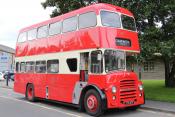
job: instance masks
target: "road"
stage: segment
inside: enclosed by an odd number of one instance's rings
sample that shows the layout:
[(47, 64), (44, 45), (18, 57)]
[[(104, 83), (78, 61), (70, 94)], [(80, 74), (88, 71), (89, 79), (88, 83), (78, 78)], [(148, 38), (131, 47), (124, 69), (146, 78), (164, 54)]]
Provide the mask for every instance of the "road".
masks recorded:
[[(29, 102), (26, 100), (25, 100), (24, 96), (16, 93), (11, 89), (5, 88), (0, 88), (0, 116), (3, 117), (46, 117), (91, 117), (86, 114), (87, 113), (81, 112), (79, 112), (77, 108), (72, 107), (59, 104), (55, 103), (48, 102), (44, 101), (38, 101), (34, 103)], [(118, 116), (119, 117), (174, 117), (174, 115), (166, 113), (150, 111), (141, 109), (139, 109), (136, 111), (117, 110), (112, 110), (105, 112), (105, 114), (101, 117), (114, 117)]]

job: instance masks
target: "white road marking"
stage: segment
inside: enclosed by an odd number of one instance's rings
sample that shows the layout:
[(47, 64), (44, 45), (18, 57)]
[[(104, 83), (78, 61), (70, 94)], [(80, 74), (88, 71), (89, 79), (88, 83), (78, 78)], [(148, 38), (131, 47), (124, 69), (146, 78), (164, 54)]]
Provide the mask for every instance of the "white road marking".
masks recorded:
[(44, 106), (35, 104), (30, 102), (24, 101), (14, 98), (4, 96), (0, 96), (0, 98), (10, 99), (11, 100), (25, 103), (35, 106), (39, 107), (50, 110), (58, 112), (64, 114), (75, 117), (82, 117), (82, 116), (70, 113), (57, 110), (58, 109), (51, 108)]
[(151, 113), (155, 114), (159, 114), (164, 116), (162, 117), (175, 117), (174, 114), (162, 112), (151, 111), (151, 110), (138, 109), (138, 111)]

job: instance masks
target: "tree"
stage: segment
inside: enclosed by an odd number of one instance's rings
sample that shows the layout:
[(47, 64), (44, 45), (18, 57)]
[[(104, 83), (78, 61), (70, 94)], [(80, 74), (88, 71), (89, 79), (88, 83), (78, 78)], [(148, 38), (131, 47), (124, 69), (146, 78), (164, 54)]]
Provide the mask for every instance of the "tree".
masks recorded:
[(140, 58), (142, 58), (146, 59), (154, 57), (154, 53), (161, 53), (161, 58), (164, 62), (165, 66), (165, 86), (168, 87), (175, 87), (175, 0), (47, 0), (41, 4), (44, 8), (51, 7), (55, 7), (50, 17), (54, 17), (58, 15), (63, 14), (76, 9), (96, 3), (108, 3), (120, 6), (128, 9), (133, 13), (135, 17), (141, 45), (141, 53)]

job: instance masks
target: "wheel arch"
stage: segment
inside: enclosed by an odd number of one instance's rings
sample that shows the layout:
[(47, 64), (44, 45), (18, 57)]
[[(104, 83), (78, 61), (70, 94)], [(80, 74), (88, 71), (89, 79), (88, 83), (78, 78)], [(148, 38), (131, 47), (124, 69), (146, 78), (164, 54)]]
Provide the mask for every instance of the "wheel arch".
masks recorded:
[(107, 103), (106, 94), (103, 92), (105, 91), (103, 91), (95, 85), (86, 85), (88, 86), (84, 87), (81, 93), (80, 97), (79, 106), (80, 110), (84, 110), (84, 105), (83, 100), (87, 91), (91, 89), (92, 89), (96, 90), (99, 94), (101, 98), (102, 102), (102, 108), (105, 110), (107, 107)]
[(26, 84), (25, 91), (25, 98), (27, 94), (27, 89), (28, 85), (31, 85), (29, 84), (33, 85), (34, 91), (35, 89), (33, 83), (29, 82)]

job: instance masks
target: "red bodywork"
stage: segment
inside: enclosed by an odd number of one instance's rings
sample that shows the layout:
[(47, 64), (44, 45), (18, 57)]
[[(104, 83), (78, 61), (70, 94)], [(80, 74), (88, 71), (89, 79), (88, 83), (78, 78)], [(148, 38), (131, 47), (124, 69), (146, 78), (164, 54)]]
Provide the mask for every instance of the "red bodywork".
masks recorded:
[[(121, 49), (125, 50), (139, 52), (139, 50), (140, 52), (137, 32), (134, 32), (110, 27), (106, 27), (96, 26), (98, 27), (94, 27), (85, 29), (80, 29), (82, 30), (72, 32), (64, 33), (63, 34), (45, 38), (36, 40), (34, 40), (22, 43), (17, 43), (16, 50), (16, 57), (25, 56), (35, 55), (47, 53), (61, 52), (66, 51), (87, 49), (96, 48), (110, 48)], [(89, 11), (94, 11), (98, 16), (101, 10), (106, 10), (118, 12), (128, 15), (133, 17), (132, 13), (127, 10), (120, 7), (115, 6), (107, 4), (98, 4), (96, 5), (92, 5), (66, 14), (56, 17), (52, 19), (32, 26), (22, 29), (19, 33), (24, 32), (40, 26), (47, 25), (54, 22), (59, 21), (78, 14), (85, 13)], [(116, 38), (120, 38), (129, 39), (132, 43), (131, 47), (116, 46), (115, 41)]]
[[(36, 55), (40, 55), (48, 53), (52, 53), (77, 50), (99, 48), (107, 48), (120, 49), (129, 51), (140, 52), (138, 39), (137, 32), (129, 31), (115, 28), (98, 26), (92, 28), (77, 30), (79, 31), (70, 32), (41, 39), (31, 40), (33, 41), (27, 41), (23, 43), (17, 43), (16, 50), (16, 57), (20, 57)], [(88, 85), (92, 84), (98, 87), (99, 89), (103, 90), (107, 98), (107, 108), (122, 108), (130, 106), (139, 105), (144, 104), (143, 92), (141, 92), (142, 96), (139, 97), (140, 92), (138, 88), (139, 82), (135, 73), (131, 72), (118, 71), (118, 72), (109, 73), (105, 75), (96, 75), (90, 74), (89, 76)], [(37, 97), (46, 98), (46, 91), (45, 86), (50, 87), (49, 91), (49, 95), (48, 99), (72, 103), (72, 97), (74, 88), (76, 82), (80, 80), (80, 74), (35, 74), (19, 73), (15, 73), (15, 81), (14, 90), (20, 93), (25, 94), (26, 88), (27, 83), (33, 83), (35, 88), (35, 96)], [(97, 4), (82, 8), (71, 12), (54, 18), (44, 22), (22, 29), (20, 33), (30, 30), (34, 28), (49, 24), (72, 16), (90, 11), (95, 11), (98, 16), (101, 10), (106, 10), (118, 12), (131, 16), (133, 16), (132, 13), (127, 10), (120, 7), (115, 6), (107, 4)], [(132, 43), (131, 47), (116, 46), (115, 41), (116, 38), (124, 38), (129, 39)], [(117, 100), (112, 100), (112, 96), (115, 96), (111, 92), (111, 86), (114, 85), (117, 87), (117, 92), (115, 95)], [(124, 91), (122, 93), (122, 89), (129, 90), (129, 88), (134, 88), (134, 90), (130, 92)], [(134, 100), (134, 104), (125, 104), (123, 103)]]

